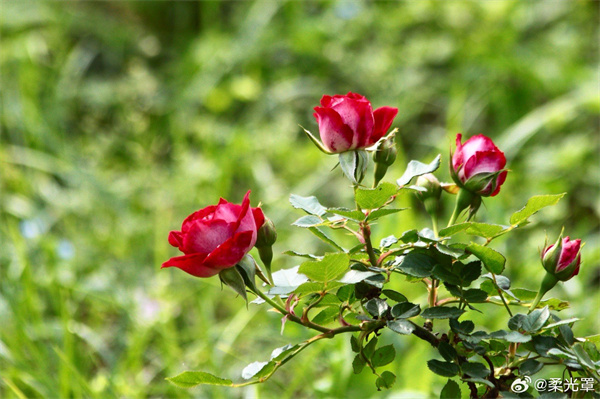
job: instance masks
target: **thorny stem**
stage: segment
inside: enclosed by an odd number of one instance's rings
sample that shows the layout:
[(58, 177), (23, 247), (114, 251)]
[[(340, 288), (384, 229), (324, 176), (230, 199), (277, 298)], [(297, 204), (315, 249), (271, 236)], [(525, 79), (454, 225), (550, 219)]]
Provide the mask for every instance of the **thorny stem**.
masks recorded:
[(361, 227), (365, 243), (365, 247), (368, 254), (370, 262), (373, 267), (378, 267), (378, 259), (374, 251), (371, 240), (370, 236), (371, 234), (370, 227), (367, 222), (362, 222)]

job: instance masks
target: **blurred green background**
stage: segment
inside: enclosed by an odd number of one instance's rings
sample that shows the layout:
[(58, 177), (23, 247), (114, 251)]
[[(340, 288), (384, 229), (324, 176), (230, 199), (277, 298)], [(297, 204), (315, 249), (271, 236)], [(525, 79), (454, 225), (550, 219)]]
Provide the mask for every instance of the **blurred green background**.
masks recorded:
[[(273, 348), (305, 339), (310, 333), (288, 323), (282, 335), (278, 316), (254, 305), (247, 307), (231, 290), (221, 290), (218, 279), (196, 279), (176, 269), (159, 270), (161, 263), (179, 253), (167, 243), (168, 230), (177, 229), (186, 215), (223, 197), (237, 203), (250, 188), (253, 207), (260, 203), (279, 229), (274, 269), (293, 266), (302, 260), (279, 254), (288, 249), (322, 254), (328, 249), (306, 231), (289, 225), (302, 214), (288, 205), (288, 194), (317, 195), (327, 206), (351, 206), (351, 191), (338, 169), (330, 173), (337, 159), (318, 152), (297, 125), (318, 131), (312, 112), (322, 95), (358, 91), (378, 106), (398, 106), (398, 159), (385, 180), (398, 179), (410, 158), (428, 162), (439, 152), (445, 165), (456, 134), (486, 133), (506, 153), (511, 172), (499, 195), (485, 201), (478, 219), (503, 224), (531, 195), (569, 192), (558, 206), (541, 211), (531, 224), (492, 245), (508, 256), (507, 273), (516, 287), (536, 289), (542, 272), (538, 258), (546, 233), (553, 241), (564, 225), (566, 234), (586, 240), (580, 276), (554, 289), (553, 295), (572, 303), (560, 316), (585, 318), (574, 327), (577, 337), (599, 333), (599, 187), (598, 2), (586, 1), (408, 1), (404, 2), (324, 1), (163, 2), (159, 1), (5, 1), (1, 2), (0, 63), (0, 398), (107, 397), (307, 398), (428, 397), (438, 395), (445, 380), (428, 372), (425, 362), (435, 354), (418, 338), (382, 335), (400, 353), (391, 368), (399, 377), (392, 391), (376, 393), (372, 374), (352, 375), (349, 336), (314, 345), (265, 384), (233, 391), (226, 388), (177, 389), (163, 379), (187, 369), (202, 370), (239, 381), (242, 368), (253, 361), (267, 359)], [(374, 240), (429, 224), (414, 197), (404, 193), (396, 202), (412, 208), (373, 228)], [(505, 327), (504, 309), (482, 304), (487, 315), (468, 314), (491, 331)], [(396, 285), (411, 295), (412, 302), (426, 303), (424, 290), (398, 277)], [(436, 174), (441, 180), (450, 180), (446, 165)], [(453, 198), (447, 198), (446, 219)]]

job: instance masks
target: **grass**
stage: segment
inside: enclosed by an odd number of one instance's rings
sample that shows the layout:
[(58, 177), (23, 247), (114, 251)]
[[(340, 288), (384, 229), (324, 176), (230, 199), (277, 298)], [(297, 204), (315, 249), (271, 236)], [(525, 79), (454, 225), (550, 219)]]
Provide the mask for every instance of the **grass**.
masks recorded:
[[(309, 337), (306, 332), (289, 325), (281, 336), (278, 316), (246, 306), (215, 279), (196, 279), (175, 270), (158, 270), (161, 263), (176, 253), (165, 238), (190, 212), (217, 201), (219, 196), (238, 202), (249, 188), (254, 207), (259, 201), (278, 228), (277, 254), (289, 249), (322, 253), (327, 249), (291, 223), (301, 215), (287, 204), (288, 194), (316, 195), (327, 205), (350, 204), (350, 191), (340, 172), (330, 172), (336, 160), (318, 153), (297, 125), (316, 131), (312, 110), (322, 95), (355, 91), (367, 96), (375, 106), (397, 106), (399, 158), (388, 174), (389, 182), (400, 176), (410, 158), (428, 161), (441, 152), (444, 164), (456, 133), (489, 135), (506, 152), (512, 172), (498, 197), (487, 200), (480, 219), (501, 224), (533, 194), (569, 192), (559, 205), (535, 216), (535, 223), (494, 245), (509, 257), (508, 274), (516, 286), (531, 288), (542, 270), (537, 259), (546, 234), (553, 240), (564, 224), (567, 234), (587, 240), (580, 277), (554, 290), (556, 296), (571, 301), (564, 317), (584, 317), (574, 332), (579, 336), (598, 333), (599, 231), (598, 47), (598, 10), (594, 2), (509, 1), (397, 2), (77, 2), (3, 1), (0, 17), (0, 83), (0, 396), (8, 398), (41, 397), (300, 397), (430, 397), (438, 394), (445, 380), (430, 373), (424, 362), (434, 354), (414, 338), (400, 339), (384, 334), (383, 339), (394, 344), (401, 360), (392, 365), (399, 378), (391, 393), (378, 393), (369, 374), (353, 375), (348, 366), (351, 354), (347, 340), (320, 342), (282, 370), (267, 384), (233, 392), (222, 388), (176, 389), (163, 379), (187, 369), (203, 370), (237, 380), (244, 365), (267, 357), (273, 348)], [(399, 206), (413, 207), (374, 229), (374, 241), (428, 222), (414, 198), (399, 197)], [(294, 266), (296, 259), (276, 254), (275, 269)], [(396, 282), (417, 300), (426, 301), (419, 287)], [(477, 320), (490, 329), (504, 327), (487, 315)], [(448, 182), (446, 167), (438, 175)]]

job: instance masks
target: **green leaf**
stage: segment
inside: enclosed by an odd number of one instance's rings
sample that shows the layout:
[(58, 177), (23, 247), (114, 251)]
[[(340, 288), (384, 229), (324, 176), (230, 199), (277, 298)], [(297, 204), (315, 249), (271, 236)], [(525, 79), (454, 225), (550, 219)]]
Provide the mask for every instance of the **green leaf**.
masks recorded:
[(334, 253), (332, 254), (326, 254), (322, 260), (308, 261), (301, 264), (298, 272), (303, 274), (310, 278), (313, 281), (326, 283), (340, 278), (346, 271), (349, 265), (349, 256), (345, 253)]
[(418, 241), (419, 241), (419, 235), (417, 230), (416, 229), (412, 229), (412, 230), (405, 231), (399, 238), (399, 240), (405, 243), (414, 243)]
[(338, 244), (326, 233), (319, 227), (318, 226), (314, 226), (308, 228), (311, 233), (312, 233), (323, 241), (327, 243), (337, 249), (341, 251), (346, 252), (347, 251)]
[(395, 349), (393, 345), (386, 345), (376, 350), (371, 357), (371, 362), (374, 367), (379, 367), (384, 366), (390, 363), (395, 359), (396, 353)]
[(393, 331), (399, 334), (404, 335), (410, 335), (416, 328), (412, 323), (406, 320), (394, 320), (390, 321), (387, 321), (387, 326)]
[(175, 385), (182, 388), (192, 388), (199, 385), (211, 385), (232, 386), (233, 384), (231, 380), (227, 379), (223, 379), (215, 376), (211, 374), (205, 372), (191, 371), (186, 371), (176, 376), (165, 379)]
[(457, 359), (457, 352), (453, 346), (452, 346), (448, 343), (444, 341), (440, 341), (438, 346), (438, 350), (440, 354), (446, 361), (451, 362)]
[(550, 312), (547, 306), (543, 308), (535, 310), (528, 315), (522, 321), (522, 328), (526, 331), (531, 333), (539, 331), (544, 325), (550, 316)]
[(276, 361), (280, 361), (284, 359), (288, 355), (292, 352), (296, 350), (300, 347), (300, 345), (296, 345), (288, 344), (282, 347), (276, 348), (272, 351), (270, 358), (270, 360)]
[(411, 251), (410, 253), (400, 258), (400, 262), (395, 267), (395, 269), (408, 275), (421, 278), (430, 276), (435, 265), (438, 263), (436, 259), (424, 253), (416, 251)]
[(358, 353), (360, 351), (360, 347), (357, 339), (356, 336), (352, 335), (350, 340), (352, 352)]
[(578, 343), (574, 346), (573, 347), (573, 351), (577, 357), (578, 360), (580, 365), (586, 368), (593, 370), (597, 370), (598, 368), (594, 363), (588, 354), (584, 349), (582, 345)]
[(519, 370), (521, 375), (527, 375), (531, 376), (535, 374), (540, 371), (543, 367), (543, 363), (539, 362), (534, 359), (528, 359), (520, 365)]
[(359, 222), (363, 221), (365, 219), (365, 215), (362, 211), (352, 210), (344, 208), (329, 208), (328, 211), (329, 212), (334, 214), (339, 215), (347, 219), (350, 219), (354, 221)]
[(402, 294), (396, 291), (388, 289), (384, 289), (381, 293), (390, 299), (396, 302), (406, 302), (407, 298)]
[(511, 331), (499, 330), (494, 332), (489, 335), (495, 339), (504, 340), (508, 342), (515, 343), (523, 343), (531, 341), (532, 337), (529, 335), (525, 335), (520, 333), (516, 331)]
[(353, 370), (355, 374), (360, 374), (364, 368), (366, 364), (366, 363), (361, 354), (360, 353), (355, 356), (355, 357), (352, 363)]
[(481, 363), (473, 362), (462, 363), (460, 366), (463, 372), (467, 374), (472, 377), (479, 378), (484, 378), (490, 374), (490, 370), (486, 366)]
[(398, 190), (396, 186), (390, 183), (384, 182), (379, 184), (376, 188), (371, 189), (359, 187), (356, 193), (356, 203), (363, 209), (374, 209), (382, 207), (389, 200), (392, 195), (395, 195)]
[(474, 261), (466, 264), (460, 272), (460, 277), (464, 286), (468, 286), (474, 281), (481, 275), (481, 261)]
[(376, 381), (376, 386), (379, 390), (383, 388), (384, 389), (390, 389), (394, 384), (396, 379), (396, 375), (389, 371), (384, 371), (381, 375), (381, 377), (378, 377)]
[(408, 318), (413, 317), (419, 314), (421, 310), (420, 305), (408, 302), (402, 302), (393, 306), (391, 310), (391, 315), (396, 319), (404, 319)]
[(320, 259), (320, 257), (315, 255), (311, 254), (300, 253), (292, 250), (288, 250), (282, 253), (285, 255), (292, 256), (302, 257), (310, 259)]
[(288, 269), (282, 269), (276, 272), (272, 275), (275, 286), (270, 289), (268, 293), (270, 295), (285, 295), (290, 293), (297, 289), (299, 286), (308, 281), (308, 277), (302, 274), (298, 273), (299, 266)]
[(545, 329), (550, 329), (559, 326), (563, 325), (570, 324), (579, 320), (581, 319), (577, 318), (568, 318), (570, 319), (561, 320), (551, 323), (546, 326), (545, 325)]
[(473, 331), (475, 326), (473, 322), (471, 320), (467, 320), (460, 322), (458, 320), (454, 319), (450, 319), (449, 322), (450, 328), (451, 326), (452, 331), (459, 333), (466, 334), (464, 335), (469, 334)]
[(450, 270), (438, 264), (434, 267), (432, 271), (432, 275), (438, 279), (450, 284), (456, 285), (460, 285), (461, 281), (459, 277)]
[(242, 378), (247, 380), (250, 379), (260, 372), (263, 368), (269, 364), (269, 362), (258, 362), (258, 361), (250, 364), (245, 367), (242, 371)]
[(469, 289), (463, 292), (463, 298), (468, 302), (474, 303), (478, 303), (485, 302), (488, 296), (486, 292), (480, 289)]
[(446, 377), (453, 377), (459, 373), (459, 368), (456, 364), (448, 362), (444, 362), (434, 359), (430, 359), (427, 363), (428, 368), (433, 372), (439, 375)]
[(355, 289), (353, 285), (343, 285), (336, 293), (336, 295), (341, 302), (346, 302), (353, 303), (355, 300), (354, 293)]
[(375, 275), (380, 274), (375, 272), (367, 271), (350, 270), (339, 280), (341, 283), (348, 284), (355, 284)]
[(426, 309), (421, 313), (421, 317), (428, 319), (438, 319), (457, 318), (465, 312), (465, 310), (460, 309), (456, 307), (451, 307), (437, 306), (435, 307), (431, 307)]
[(380, 248), (382, 249), (387, 248), (394, 244), (398, 242), (398, 240), (395, 236), (391, 235), (382, 239), (380, 242)]
[(368, 358), (370, 358), (373, 353), (374, 353), (378, 340), (375, 336), (364, 346), (363, 350), (363, 354)]
[(508, 228), (508, 226), (505, 226), (493, 224), (470, 222), (464, 222), (447, 227), (439, 231), (439, 237), (449, 237), (459, 232), (464, 231), (468, 234), (474, 235), (486, 238), (494, 237), (500, 233), (504, 230)]
[(406, 208), (386, 208), (382, 209), (378, 209), (370, 213), (368, 217), (367, 218), (368, 221), (373, 221), (378, 219), (381, 217), (396, 213), (408, 209)]
[(293, 221), (292, 225), (300, 227), (310, 227), (318, 225), (323, 223), (323, 221), (320, 217), (313, 215), (306, 215), (301, 217), (294, 222)]
[(373, 298), (365, 303), (365, 309), (374, 317), (380, 318), (385, 315), (385, 314), (389, 308), (388, 304), (383, 300), (379, 298)]
[(445, 386), (443, 388), (440, 395), (440, 399), (457, 399), (461, 398), (461, 391), (459, 385), (454, 381), (449, 379)]
[(509, 329), (516, 331), (522, 328), (523, 321), (527, 318), (527, 315), (523, 314), (515, 314), (514, 316), (509, 319), (508, 324)]
[(506, 260), (503, 255), (496, 251), (492, 249), (475, 243), (472, 243), (466, 247), (466, 250), (474, 255), (481, 260), (488, 271), (495, 274), (500, 274), (504, 269), (505, 264)]
[(541, 209), (545, 207), (555, 205), (566, 193), (551, 195), (544, 195), (534, 196), (529, 199), (524, 207), (520, 210), (516, 212), (511, 216), (510, 221), (511, 225), (519, 225), (526, 221), (531, 216)]
[(411, 180), (415, 177), (423, 175), (429, 173), (431, 173), (439, 168), (441, 159), (441, 154), (439, 154), (431, 163), (425, 164), (415, 160), (411, 160), (408, 164), (406, 169), (402, 176), (396, 181), (397, 185), (401, 187), (409, 184)]
[(327, 307), (316, 315), (311, 321), (316, 324), (325, 325), (332, 322), (337, 320), (340, 311), (338, 307)]
[(308, 213), (312, 215), (321, 216), (326, 213), (327, 209), (319, 203), (318, 199), (314, 196), (307, 197), (303, 197), (295, 194), (291, 194), (289, 200), (292, 206), (297, 209), (301, 209)]

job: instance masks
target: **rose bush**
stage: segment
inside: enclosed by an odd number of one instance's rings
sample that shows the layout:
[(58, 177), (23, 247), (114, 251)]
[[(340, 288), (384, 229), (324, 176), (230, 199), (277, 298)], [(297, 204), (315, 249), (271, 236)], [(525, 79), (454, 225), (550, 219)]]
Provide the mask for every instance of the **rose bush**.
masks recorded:
[(350, 92), (346, 95), (324, 95), (320, 101), (321, 107), (314, 107), (314, 116), (317, 120), (321, 139), (325, 149), (332, 153), (341, 153), (347, 151), (366, 148), (372, 146), (386, 134), (398, 112), (397, 108), (384, 106), (373, 111), (371, 103), (362, 95)]
[(183, 256), (174, 257), (163, 263), (162, 268), (169, 267), (176, 267), (192, 275), (199, 277), (210, 277), (218, 274), (221, 270), (235, 266), (252, 248), (256, 244), (258, 230), (263, 225), (265, 218), (261, 209), (250, 207), (249, 190), (245, 196), (241, 205), (230, 203), (221, 198), (217, 205), (213, 205), (197, 211), (187, 217), (183, 222), (181, 231), (171, 231), (168, 238), (170, 244), (183, 252)]
[(481, 134), (473, 136), (463, 144), (461, 143), (462, 135), (457, 133), (456, 142), (456, 149), (452, 157), (452, 176), (457, 185), (471, 192), (480, 196), (493, 196), (497, 195), (506, 178), (507, 171), (503, 170), (506, 164), (506, 159), (503, 152), (498, 149), (491, 139)]

